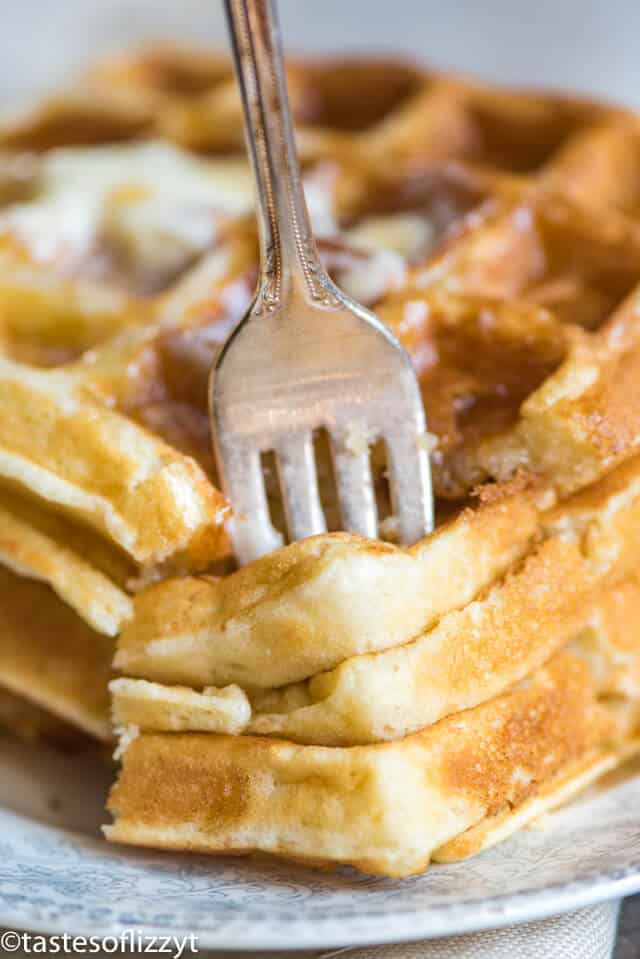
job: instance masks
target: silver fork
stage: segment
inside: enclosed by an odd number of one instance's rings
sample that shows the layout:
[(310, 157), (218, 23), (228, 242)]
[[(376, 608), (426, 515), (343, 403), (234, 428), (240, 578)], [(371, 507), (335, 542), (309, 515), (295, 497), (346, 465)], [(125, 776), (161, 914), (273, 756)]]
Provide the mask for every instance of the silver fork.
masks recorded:
[(227, 341), (213, 368), (210, 386), (211, 425), (223, 487), (234, 510), (231, 531), (237, 562), (244, 564), (280, 546), (283, 540), (271, 522), (261, 465), (261, 453), (274, 451), (289, 537), (293, 541), (326, 531), (314, 459), (313, 432), (324, 427), (329, 437), (343, 528), (370, 537), (377, 536), (378, 518), (367, 444), (381, 438), (386, 446), (391, 503), (402, 543), (413, 543), (433, 528), (433, 503), (424, 411), (416, 378), (405, 350), (381, 321), (338, 289), (321, 265), (311, 231), (293, 137), (277, 18), (273, 0), (225, 0), (236, 70), (241, 88), (248, 145), (256, 184), (262, 266), (256, 296), (246, 316)]

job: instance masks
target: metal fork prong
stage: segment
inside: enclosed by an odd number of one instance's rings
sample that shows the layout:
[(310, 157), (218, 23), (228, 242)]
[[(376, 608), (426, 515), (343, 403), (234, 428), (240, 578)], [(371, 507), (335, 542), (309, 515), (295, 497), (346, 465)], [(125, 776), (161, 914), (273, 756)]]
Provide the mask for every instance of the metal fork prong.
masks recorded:
[(347, 447), (342, 439), (335, 439), (332, 435), (331, 444), (334, 473), (343, 529), (351, 531), (370, 538), (376, 538), (378, 529), (378, 517), (375, 493), (373, 485), (369, 450), (353, 451)]
[(312, 436), (308, 433), (296, 433), (284, 437), (275, 447), (276, 461), (289, 537), (293, 541), (326, 532), (326, 523), (319, 494)]
[(229, 525), (237, 560), (242, 566), (280, 547), (283, 543), (283, 537), (273, 526), (270, 515), (259, 451), (236, 443), (228, 449), (221, 451), (225, 461), (224, 482), (225, 493), (233, 506), (233, 514)]
[(387, 467), (392, 510), (398, 521), (400, 541), (404, 544), (413, 544), (433, 531), (433, 496), (427, 448), (413, 430), (401, 430), (396, 435), (384, 437), (387, 453)]

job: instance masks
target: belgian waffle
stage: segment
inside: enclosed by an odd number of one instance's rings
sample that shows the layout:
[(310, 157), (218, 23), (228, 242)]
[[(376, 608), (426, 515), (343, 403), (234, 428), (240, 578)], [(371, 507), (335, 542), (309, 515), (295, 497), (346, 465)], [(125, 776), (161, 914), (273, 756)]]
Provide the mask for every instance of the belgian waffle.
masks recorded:
[(112, 643), (108, 638), (93, 631), (65, 604), (60, 601), (49, 587), (0, 568), (2, 599), (0, 615), (0, 673), (4, 690), (23, 698), (94, 737), (103, 740), (110, 739), (108, 683), (111, 676)]
[(262, 738), (189, 733), (143, 733), (126, 746), (122, 776), (111, 794), (110, 807), (117, 819), (106, 835), (120, 841), (224, 853), (258, 851), (318, 863), (348, 862), (374, 874), (405, 875), (423, 870), (434, 853), (447, 857), (447, 844), (488, 818), (519, 807), (541, 789), (577, 773), (595, 761), (615, 760), (616, 751), (629, 749), (628, 729), (596, 699), (588, 671), (576, 660), (562, 654), (533, 676), (526, 686), (390, 744), (347, 748), (306, 746)]
[[(114, 636), (120, 633), (111, 688), (124, 768), (111, 798), (113, 840), (214, 852), (262, 852), (401, 875), (484, 848), (585, 785), (634, 750), (640, 725), (640, 645), (634, 631), (640, 499), (640, 351), (640, 120), (626, 110), (573, 98), (502, 90), (394, 62), (291, 63), (289, 79), (312, 218), (329, 271), (391, 326), (412, 355), (424, 396), (440, 520), (436, 534), (408, 550), (335, 532), (288, 546), (235, 572), (223, 526), (229, 509), (216, 486), (206, 411), (206, 377), (215, 353), (251, 300), (258, 251), (242, 145), (240, 103), (227, 60), (208, 54), (159, 49), (94, 68), (77, 93), (59, 95), (1, 130), (0, 217), (0, 560), (9, 571), (2, 595), (27, 594), (70, 624), (60, 631), (85, 645), (67, 661), (100, 677), (92, 686), (55, 688), (32, 662), (54, 663), (67, 649), (12, 620), (22, 659), (9, 641), (1, 685), (98, 735), (106, 735), (106, 688)], [(330, 529), (339, 530), (327, 451), (319, 437), (317, 455)], [(383, 450), (372, 454), (380, 507), (387, 510)], [(269, 490), (276, 524), (279, 498), (273, 481)], [(394, 516), (382, 526), (393, 541)]]

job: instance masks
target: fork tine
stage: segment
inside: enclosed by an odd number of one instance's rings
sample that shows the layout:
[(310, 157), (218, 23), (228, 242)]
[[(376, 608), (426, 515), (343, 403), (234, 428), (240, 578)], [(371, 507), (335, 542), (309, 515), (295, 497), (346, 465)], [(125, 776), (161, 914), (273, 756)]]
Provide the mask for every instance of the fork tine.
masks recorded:
[(321, 533), (326, 531), (326, 523), (319, 494), (312, 437), (310, 433), (297, 433), (285, 437), (275, 445), (276, 460), (289, 536), (292, 541)]
[(238, 563), (244, 565), (280, 547), (284, 539), (272, 524), (264, 484), (259, 451), (235, 442), (219, 446), (219, 463), (223, 465), (224, 485), (226, 494), (233, 506), (233, 514), (229, 525), (229, 529)]
[(377, 537), (378, 519), (376, 502), (372, 479), (369, 451), (355, 452), (348, 448), (343, 437), (331, 435), (331, 443), (334, 471), (343, 529), (372, 538)]
[(392, 436), (384, 435), (387, 454), (389, 482), (393, 514), (398, 517), (401, 542), (408, 545), (415, 543), (433, 530), (433, 497), (429, 459), (426, 448), (413, 431), (402, 429)]

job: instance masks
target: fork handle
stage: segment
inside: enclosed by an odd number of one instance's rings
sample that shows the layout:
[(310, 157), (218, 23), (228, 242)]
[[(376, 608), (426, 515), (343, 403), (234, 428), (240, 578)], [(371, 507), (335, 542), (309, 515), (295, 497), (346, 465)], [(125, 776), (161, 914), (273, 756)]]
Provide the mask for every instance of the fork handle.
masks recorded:
[(225, 7), (232, 43), (234, 61), (242, 97), (247, 142), (256, 184), (261, 256), (261, 272), (256, 306), (272, 310), (281, 303), (293, 286), (303, 285), (304, 292), (314, 300), (327, 302), (330, 297), (330, 282), (320, 262), (312, 232), (301, 180), (287, 92), (280, 32), (274, 0), (225, 0)]

